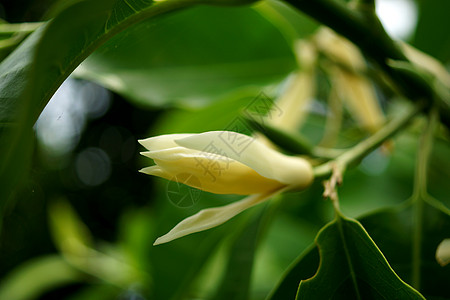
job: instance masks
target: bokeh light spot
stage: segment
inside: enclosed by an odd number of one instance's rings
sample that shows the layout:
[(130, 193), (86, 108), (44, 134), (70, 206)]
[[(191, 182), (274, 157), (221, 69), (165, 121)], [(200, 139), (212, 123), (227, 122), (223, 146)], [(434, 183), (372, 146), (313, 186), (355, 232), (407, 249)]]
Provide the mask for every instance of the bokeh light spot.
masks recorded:
[(106, 181), (109, 177), (111, 173), (111, 162), (107, 154), (103, 150), (99, 148), (95, 148), (91, 147), (84, 150), (77, 155), (75, 163), (76, 174), (81, 182), (88, 186), (96, 186), (101, 184)]

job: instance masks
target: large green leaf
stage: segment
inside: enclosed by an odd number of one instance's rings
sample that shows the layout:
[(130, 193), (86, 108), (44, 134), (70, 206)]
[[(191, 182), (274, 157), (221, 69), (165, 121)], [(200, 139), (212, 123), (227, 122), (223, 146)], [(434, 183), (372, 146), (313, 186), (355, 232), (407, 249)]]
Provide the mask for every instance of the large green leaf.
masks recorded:
[(139, 104), (151, 107), (176, 103), (192, 106), (201, 105), (222, 97), (234, 89), (246, 86), (254, 86), (258, 90), (264, 85), (279, 79), (295, 68), (295, 61), (289, 45), (277, 29), (268, 21), (250, 7), (197, 7), (167, 17), (157, 21), (150, 19), (114, 37), (90, 56), (76, 71), (77, 75), (97, 82), (117, 92)]
[(11, 196), (15, 188), (26, 172), (27, 159), (30, 155), (31, 149), (29, 144), (32, 139), (32, 127), (43, 108), (53, 94), (67, 77), (89, 54), (114, 35), (132, 25), (146, 18), (155, 17), (180, 8), (193, 5), (195, 1), (167, 1), (163, 2), (111, 0), (86, 0), (77, 2), (61, 12), (51, 21), (37, 30), (20, 46), (0, 64), (0, 181), (2, 185), (0, 192), (1, 203), (0, 208), (4, 209), (6, 202)]
[(286, 272), (281, 280), (274, 290), (270, 294), (267, 298), (269, 300), (274, 300), (295, 299), (299, 283), (301, 280), (305, 280), (314, 276), (320, 261), (319, 251), (318, 251), (317, 247), (312, 246), (298, 257), (298, 259), (292, 263), (292, 264)]
[(262, 1), (255, 5), (255, 9), (276, 26), (281, 31), (288, 42), (292, 44), (298, 39), (307, 37), (315, 31), (319, 26), (319, 24), (302, 13), (288, 5), (285, 2), (276, 0), (265, 0), (267, 1)]
[(413, 247), (417, 247), (420, 254), (419, 261), (414, 263), (420, 265), (419, 284), (421, 293), (429, 299), (450, 299), (450, 292), (448, 285), (450, 278), (450, 266), (441, 267), (436, 260), (435, 255), (439, 243), (446, 238), (450, 237), (450, 217), (449, 210), (433, 199), (426, 199), (422, 208), (423, 220), (422, 227), (417, 230), (416, 226), (420, 226), (417, 222), (414, 203), (409, 202), (405, 205), (380, 211), (361, 218), (361, 222), (387, 258), (396, 272), (407, 282), (412, 282), (413, 274)]
[(159, 134), (176, 133), (185, 132), (192, 133), (217, 130), (232, 130), (247, 134), (253, 131), (251, 127), (246, 123), (244, 118), (240, 116), (241, 112), (245, 111), (249, 105), (258, 101), (258, 96), (260, 92), (250, 87), (250, 88), (234, 92), (223, 99), (219, 99), (209, 106), (190, 110), (172, 110), (163, 115), (155, 127), (156, 132), (153, 132), (154, 135)]
[(294, 299), (296, 291), (298, 299), (424, 299), (420, 294), (400, 279), (392, 269), (383, 254), (359, 222), (355, 220), (338, 216), (335, 220), (324, 227), (319, 233), (316, 239), (316, 246), (304, 253), (289, 269), (280, 283), (268, 299)]
[(323, 228), (317, 237), (316, 242), (320, 252), (321, 260), (320, 266), (315, 276), (309, 279), (301, 281), (298, 290), (297, 299), (424, 299), (420, 294), (401, 280), (391, 268), (381, 252), (358, 221), (337, 216), (335, 220)]

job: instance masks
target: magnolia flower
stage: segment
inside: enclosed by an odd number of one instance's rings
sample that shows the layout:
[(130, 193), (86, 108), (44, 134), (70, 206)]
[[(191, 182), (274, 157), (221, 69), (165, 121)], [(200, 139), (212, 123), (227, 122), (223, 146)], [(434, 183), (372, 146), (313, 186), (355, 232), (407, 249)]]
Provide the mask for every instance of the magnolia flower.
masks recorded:
[(377, 131), (385, 121), (384, 115), (377, 99), (374, 87), (370, 81), (365, 77), (360, 74), (366, 71), (366, 64), (363, 55), (356, 46), (346, 39), (338, 35), (333, 31), (327, 28), (322, 28), (315, 36), (316, 43), (319, 49), (337, 65), (332, 64), (327, 68), (330, 74), (334, 89), (338, 97), (346, 103), (353, 116), (360, 125), (370, 131)]
[[(170, 232), (156, 240), (155, 245), (167, 242), (189, 234), (201, 231), (220, 225), (246, 209), (260, 203), (281, 192), (288, 189), (304, 189), (313, 182), (313, 170), (308, 161), (302, 158), (284, 155), (270, 148), (254, 138), (234, 132), (224, 131), (214, 131), (197, 134), (172, 134), (153, 137), (138, 141), (150, 151), (140, 153), (153, 159), (156, 165), (142, 169), (140, 172), (183, 183), (202, 190), (218, 194), (228, 194), (251, 195), (241, 200), (221, 207), (205, 209), (179, 223)], [(177, 176), (186, 173), (199, 180), (186, 180), (186, 176)]]
[(316, 48), (309, 42), (300, 40), (295, 42), (295, 52), (299, 67), (299, 70), (293, 74), (287, 84), (286, 88), (282, 94), (277, 100), (275, 105), (284, 113), (278, 115), (274, 115), (267, 119), (268, 122), (279, 128), (286, 130), (297, 130), (303, 121), (304, 121), (308, 106), (314, 96), (316, 88), (315, 79), (315, 66), (317, 58)]

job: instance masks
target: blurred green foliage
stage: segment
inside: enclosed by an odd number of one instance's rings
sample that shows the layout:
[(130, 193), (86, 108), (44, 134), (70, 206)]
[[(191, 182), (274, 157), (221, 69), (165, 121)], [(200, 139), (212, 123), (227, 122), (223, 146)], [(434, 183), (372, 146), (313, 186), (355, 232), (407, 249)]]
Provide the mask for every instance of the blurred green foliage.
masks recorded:
[[(319, 26), (306, 16), (277, 1), (268, 1), (251, 6), (237, 7), (200, 6), (159, 15), (136, 24), (113, 36), (107, 32), (151, 5), (150, 1), (77, 1), (55, 17), (53, 23), (36, 31), (1, 63), (0, 142), (2, 158), (0, 261), (0, 299), (266, 299), (294, 299), (300, 281), (310, 278), (318, 271), (321, 248), (332, 249), (341, 242), (330, 229), (337, 230), (331, 203), (322, 199), (323, 186), (317, 181), (305, 192), (290, 192), (248, 211), (219, 227), (155, 247), (153, 241), (169, 230), (179, 221), (203, 208), (222, 205), (240, 198), (232, 195), (218, 195), (202, 192), (193, 206), (182, 208), (174, 206), (168, 197), (169, 182), (140, 174), (136, 171), (149, 163), (137, 154), (141, 149), (136, 139), (167, 133), (196, 132), (237, 128), (242, 132), (252, 131), (239, 116), (262, 93), (272, 99), (278, 96), (287, 76), (298, 67), (291, 46), (293, 39), (308, 37)], [(357, 260), (368, 254), (366, 263), (371, 265), (375, 256), (384, 268), (378, 272), (395, 289), (413, 291), (395, 276), (410, 284), (410, 235), (413, 219), (406, 201), (412, 193), (418, 138), (425, 122), (419, 119), (392, 141), (393, 147), (389, 153), (377, 150), (363, 160), (361, 165), (346, 172), (344, 184), (339, 190), (343, 215), (360, 220), (367, 233), (355, 221), (343, 220), (349, 232), (347, 239), (366, 248), (351, 247)], [(79, 134), (77, 143), (62, 156), (54, 156), (36, 137), (31, 128), (49, 99), (63, 81), (90, 52), (94, 51), (74, 72), (75, 80), (90, 80), (112, 91), (112, 103), (104, 115), (91, 118)], [(423, 244), (422, 293), (428, 299), (448, 299), (449, 266), (440, 267), (434, 259), (434, 251), (439, 241), (450, 236), (448, 207), (450, 203), (448, 182), (450, 170), (448, 132), (444, 132), (434, 143), (429, 175), (429, 192), (445, 206), (428, 205)], [(416, 32), (409, 42), (449, 65), (448, 1), (417, 1), (419, 16)], [(50, 9), (48, 2), (36, 1), (2, 3), (4, 19), (9, 22), (41, 21)], [(106, 155), (110, 173), (104, 180), (91, 184), (81, 177), (83, 152), (92, 148)], [(319, 96), (304, 126), (299, 132), (315, 143), (321, 140), (326, 116), (323, 110), (326, 100)], [(352, 121), (345, 119), (339, 143), (352, 146), (365, 136)], [(381, 97), (389, 116), (395, 116), (400, 111)], [(321, 73), (318, 96), (330, 88)], [(373, 271), (359, 270), (364, 287), (373, 284), (365, 276)], [(319, 269), (319, 275), (334, 268), (332, 263)], [(349, 287), (330, 284), (328, 292)], [(329, 222), (317, 238), (319, 249), (312, 244), (320, 229)], [(364, 296), (363, 299), (383, 299), (376, 296)], [(311, 280), (309, 290), (318, 289)], [(345, 265), (341, 254), (337, 261)]]

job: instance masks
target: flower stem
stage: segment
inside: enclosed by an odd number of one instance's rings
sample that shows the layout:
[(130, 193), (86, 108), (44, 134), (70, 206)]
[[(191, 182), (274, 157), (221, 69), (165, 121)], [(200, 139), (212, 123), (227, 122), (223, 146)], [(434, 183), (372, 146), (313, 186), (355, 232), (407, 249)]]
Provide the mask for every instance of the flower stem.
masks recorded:
[(427, 183), (428, 165), (432, 147), (434, 134), (438, 121), (438, 115), (437, 111), (434, 107), (430, 112), (430, 113), (427, 125), (421, 137), (418, 149), (416, 171), (415, 170), (414, 188), (412, 197), (413, 207), (413, 231), (412, 254), (412, 286), (418, 290), (420, 289), (421, 275), (422, 237), (423, 235), (424, 201), (427, 197)]
[(378, 147), (385, 141), (394, 135), (405, 126), (423, 109), (424, 105), (423, 103), (417, 103), (417, 104), (409, 108), (405, 114), (396, 119), (395, 119), (388, 123), (382, 128), (374, 134), (343, 153), (335, 159), (314, 168), (315, 177), (321, 177), (330, 175), (336, 166), (343, 172), (350, 165), (359, 161)]

